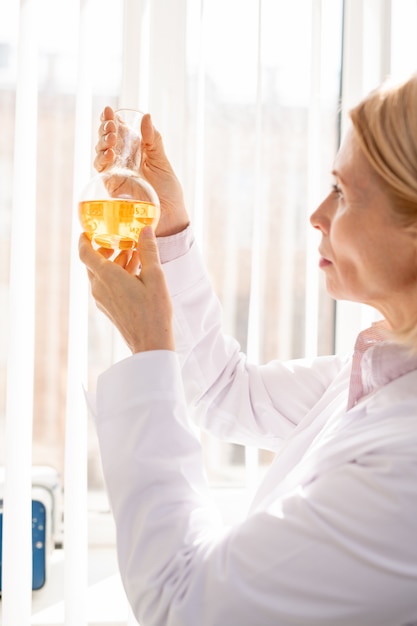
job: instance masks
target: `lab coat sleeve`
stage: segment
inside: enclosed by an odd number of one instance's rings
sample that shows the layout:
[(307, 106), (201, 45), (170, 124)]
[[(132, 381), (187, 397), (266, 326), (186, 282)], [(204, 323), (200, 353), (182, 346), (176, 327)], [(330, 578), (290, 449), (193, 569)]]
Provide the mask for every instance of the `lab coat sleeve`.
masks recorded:
[(141, 626), (255, 626), (387, 626), (410, 623), (412, 617), (417, 618), (416, 585), (416, 553), (417, 517), (412, 511), (416, 498), (417, 471), (414, 456), (407, 468), (401, 465), (406, 455), (375, 450), (352, 463), (346, 463), (299, 487), (240, 524), (224, 530), (211, 503), (204, 474), (200, 444), (187, 423), (178, 356), (171, 352), (159, 351), (136, 355), (117, 364), (99, 378), (97, 393), (97, 427), (105, 479), (116, 524), (120, 571), (129, 601)]
[(180, 357), (186, 398), (194, 419), (199, 426), (212, 432), (216, 437), (246, 445), (253, 445), (273, 450), (279, 449), (280, 444), (323, 395), (346, 361), (336, 356), (297, 360), (285, 363), (277, 361), (261, 366), (250, 363), (241, 352), (237, 341), (223, 333), (221, 307), (212, 287), (198, 248), (194, 243), (188, 253), (173, 261), (163, 265), (174, 307), (174, 326), (177, 351)]

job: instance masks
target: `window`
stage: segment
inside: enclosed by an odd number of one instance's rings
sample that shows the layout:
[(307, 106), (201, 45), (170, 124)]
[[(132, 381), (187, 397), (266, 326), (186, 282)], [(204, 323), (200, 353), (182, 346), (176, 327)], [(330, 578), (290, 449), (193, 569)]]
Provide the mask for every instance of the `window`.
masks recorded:
[[(89, 299), (84, 270), (78, 262), (75, 246), (79, 231), (76, 214), (78, 194), (93, 172), (92, 161), (99, 115), (105, 104), (149, 110), (165, 141), (166, 149), (183, 184), (196, 238), (203, 250), (217, 292), (223, 304), (225, 329), (238, 338), (250, 359), (261, 362), (274, 358), (286, 359), (352, 347), (352, 338), (371, 314), (362, 307), (334, 303), (327, 295), (317, 267), (318, 238), (307, 219), (331, 184), (329, 174), (345, 118), (345, 110), (389, 74), (407, 74), (415, 69), (417, 1), (394, 3), (387, 0), (171, 0), (79, 0), (11, 0), (3, 9), (0, 30), (0, 112), (2, 117), (0, 219), (0, 465), (7, 461), (7, 447), (25, 445), (19, 458), (31, 465), (50, 465), (58, 470), (64, 485), (69, 519), (73, 502), (83, 510), (84, 500), (77, 495), (87, 482), (91, 495), (104, 489), (94, 431), (85, 411), (81, 382), (93, 387), (98, 374), (126, 352), (121, 340)], [(213, 486), (249, 487), (271, 460), (270, 454), (219, 443), (202, 434), (210, 480)], [(9, 432), (4, 431), (7, 413)]]

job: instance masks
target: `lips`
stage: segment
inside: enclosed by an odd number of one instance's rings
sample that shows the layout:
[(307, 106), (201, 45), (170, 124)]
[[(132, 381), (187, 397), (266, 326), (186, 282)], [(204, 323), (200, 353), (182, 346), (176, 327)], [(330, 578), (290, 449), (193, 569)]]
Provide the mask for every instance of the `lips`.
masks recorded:
[(327, 259), (323, 257), (320, 257), (319, 262), (319, 266), (320, 268), (324, 268), (331, 265), (333, 263)]
[(319, 262), (319, 267), (322, 268), (326, 267), (332, 264), (332, 263), (329, 259), (325, 257), (320, 249), (319, 248), (319, 253), (320, 257)]

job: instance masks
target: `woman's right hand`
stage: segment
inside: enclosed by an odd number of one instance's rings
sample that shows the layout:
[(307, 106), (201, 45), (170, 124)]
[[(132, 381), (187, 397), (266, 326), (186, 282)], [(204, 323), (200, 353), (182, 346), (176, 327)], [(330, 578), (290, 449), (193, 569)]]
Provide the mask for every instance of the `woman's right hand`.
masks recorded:
[[(159, 198), (161, 206), (161, 216), (156, 231), (156, 236), (166, 236), (176, 234), (185, 229), (189, 222), (189, 217), (185, 207), (183, 192), (181, 185), (172, 168), (165, 153), (162, 138), (160, 134), (153, 125), (149, 114), (145, 114), (141, 123), (142, 144), (141, 148), (142, 152), (140, 168), (142, 175), (154, 188)], [(101, 116), (101, 122), (98, 132), (98, 141), (96, 145), (96, 156), (94, 162), (94, 166), (97, 171), (101, 172), (110, 167), (114, 160), (115, 154), (113, 149), (117, 142), (118, 136), (118, 121), (114, 111), (111, 107), (105, 107)]]

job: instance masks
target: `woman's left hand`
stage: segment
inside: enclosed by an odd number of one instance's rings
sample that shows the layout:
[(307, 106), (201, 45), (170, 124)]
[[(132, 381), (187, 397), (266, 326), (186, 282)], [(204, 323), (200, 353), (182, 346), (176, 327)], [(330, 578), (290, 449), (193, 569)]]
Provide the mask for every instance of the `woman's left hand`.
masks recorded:
[[(111, 255), (112, 251), (102, 249), (98, 251), (94, 250), (87, 236), (82, 234), (79, 241), (79, 255), (82, 262), (86, 265), (90, 282), (92, 294), (98, 307), (119, 330), (132, 353), (154, 350), (175, 350), (172, 326), (172, 306), (160, 261), (155, 236), (151, 227), (145, 227), (140, 233), (138, 250), (121, 252), (113, 262), (105, 257)], [(139, 265), (141, 269), (138, 276)]]

